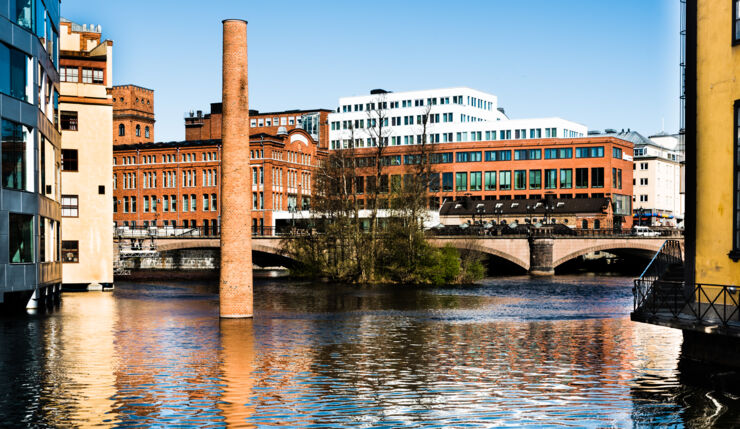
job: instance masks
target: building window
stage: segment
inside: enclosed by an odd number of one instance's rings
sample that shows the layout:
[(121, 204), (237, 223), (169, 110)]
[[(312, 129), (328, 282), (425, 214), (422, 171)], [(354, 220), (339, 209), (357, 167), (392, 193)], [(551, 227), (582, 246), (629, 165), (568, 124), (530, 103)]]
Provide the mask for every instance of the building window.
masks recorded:
[(561, 169), (560, 172), (560, 188), (563, 189), (568, 189), (572, 188), (573, 185), (572, 180), (572, 169)]
[[(734, 165), (733, 174), (734, 182), (733, 219), (733, 248), (728, 255), (736, 262), (740, 259), (740, 100), (736, 100), (734, 106), (734, 151), (733, 163)], [(737, 8), (737, 2), (733, 2), (734, 8)], [(733, 12), (738, 13), (735, 9)], [(737, 19), (737, 14), (734, 15)], [(737, 29), (737, 20), (736, 22)]]
[(61, 153), (62, 167), (62, 171), (71, 171), (75, 172), (78, 171), (78, 150), (72, 149), (62, 149)]
[(572, 148), (552, 148), (548, 149), (545, 149), (545, 159), (568, 159), (572, 158)]
[(63, 217), (79, 217), (78, 208), (78, 203), (79, 203), (77, 195), (62, 195), (61, 204), (61, 213)]
[(514, 175), (514, 189), (519, 190), (525, 189), (526, 187), (526, 170), (515, 170)]
[(118, 135), (121, 136), (125, 136), (125, 126), (123, 124), (119, 124), (118, 131)]
[(456, 191), (458, 192), (463, 191), (467, 191), (467, 172), (458, 172), (460, 173), (456, 173), (455, 181), (456, 185)]
[[(442, 188), (443, 192), (452, 192), (453, 190), (453, 173), (449, 172), (450, 173), (444, 172), (446, 173), (442, 173)], [(367, 188), (372, 189), (370, 183), (369, 183)]]
[(530, 170), (529, 173), (529, 179), (530, 189), (541, 189), (541, 174), (542, 174), (541, 170)]
[(28, 165), (34, 158), (34, 144), (29, 140), (32, 136), (30, 130), (22, 125), (8, 120), (2, 119), (2, 184), (3, 188), (32, 191), (33, 187), (33, 168), (29, 169)]
[(470, 190), (473, 191), (480, 191), (482, 188), (482, 173), (480, 172), (471, 172), (470, 175)]
[(62, 253), (63, 257), (62, 262), (65, 263), (79, 263), (79, 242), (76, 240), (72, 241), (70, 240), (62, 241)]
[(485, 172), (485, 190), (488, 191), (496, 190), (497, 176), (497, 172), (495, 171), (489, 171)]
[(549, 169), (545, 170), (545, 189), (556, 189), (557, 187), (557, 169)]
[(147, 125), (145, 128), (145, 138), (150, 138), (150, 129)]
[(34, 251), (33, 247), (34, 239), (33, 215), (9, 213), (9, 225), (8, 246), (10, 259), (10, 263), (34, 263), (33, 257)]
[(732, 14), (733, 20), (733, 30), (732, 34), (733, 34), (732, 44), (735, 45), (740, 43), (740, 0), (733, 0)]
[(0, 43), (0, 92), (20, 100), (27, 101), (32, 97), (33, 85), (28, 82), (34, 80), (27, 75), (28, 69), (32, 70), (29, 66), (31, 59), (27, 55), (20, 51)]
[(617, 168), (613, 168), (612, 171), (612, 184), (615, 189), (622, 189), (622, 170)]
[(93, 81), (93, 70), (88, 68), (83, 68), (82, 71), (82, 83), (92, 83)]
[(104, 79), (103, 70), (97, 69), (93, 69), (93, 83), (98, 84), (102, 84), (104, 83)]
[(60, 111), (60, 125), (62, 130), (71, 131), (78, 131), (78, 113), (75, 111)]
[(576, 171), (576, 188), (587, 188), (588, 186), (588, 168), (577, 168)]
[(599, 158), (604, 157), (604, 146), (599, 146), (597, 147), (580, 147), (576, 148), (576, 158)]
[(604, 167), (595, 167), (591, 169), (591, 186), (594, 188), (604, 188)]
[(136, 125), (135, 130), (135, 135), (136, 137), (140, 137), (141, 135), (141, 130), (140, 125)]
[(500, 171), (499, 174), (499, 189), (502, 190), (511, 190), (511, 171)]

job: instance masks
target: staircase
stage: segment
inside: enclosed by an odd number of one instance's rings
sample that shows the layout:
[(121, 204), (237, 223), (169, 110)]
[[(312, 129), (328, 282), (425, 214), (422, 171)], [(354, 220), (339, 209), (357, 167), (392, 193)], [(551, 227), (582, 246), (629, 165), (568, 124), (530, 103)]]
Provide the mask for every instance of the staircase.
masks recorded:
[(668, 266), (666, 272), (661, 275), (653, 284), (647, 300), (653, 305), (655, 313), (667, 315), (669, 314), (676, 318), (681, 313), (686, 303), (684, 295), (684, 270), (683, 263), (673, 263)]
[(687, 302), (684, 292), (684, 267), (680, 243), (674, 240), (667, 240), (653, 258), (640, 277), (635, 280), (635, 285), (633, 289), (634, 297), (634, 306), (633, 315), (678, 317), (684, 309)]

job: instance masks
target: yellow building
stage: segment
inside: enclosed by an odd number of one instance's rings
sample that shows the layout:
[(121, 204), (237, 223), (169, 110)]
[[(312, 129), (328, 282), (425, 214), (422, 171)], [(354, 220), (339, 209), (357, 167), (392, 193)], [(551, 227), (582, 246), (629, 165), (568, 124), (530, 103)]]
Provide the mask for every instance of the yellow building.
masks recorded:
[(110, 94), (112, 83), (112, 41), (101, 41), (100, 26), (79, 25), (63, 19), (61, 23), (60, 62), (60, 92), (59, 119), (62, 132), (62, 239), (63, 283), (65, 287), (96, 289), (102, 287), (111, 287), (113, 280), (112, 182), (112, 100)]
[(740, 194), (740, 131), (738, 118), (740, 114), (740, 20), (738, 16), (740, 0), (694, 0), (687, 3), (686, 28), (686, 88), (687, 196), (693, 225), (687, 229), (687, 265), (690, 282), (733, 286), (740, 284)]

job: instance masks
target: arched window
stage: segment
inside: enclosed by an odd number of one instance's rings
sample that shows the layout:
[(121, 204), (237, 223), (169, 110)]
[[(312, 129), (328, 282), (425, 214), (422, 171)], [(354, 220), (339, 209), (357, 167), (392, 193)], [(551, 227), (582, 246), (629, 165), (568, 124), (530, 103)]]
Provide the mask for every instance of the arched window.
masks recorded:
[(136, 125), (135, 129), (135, 133), (136, 137), (140, 137), (141, 136), (141, 132), (140, 125)]
[(597, 218), (594, 222), (594, 229), (600, 229), (600, 220), (598, 219)]
[(123, 124), (119, 124), (119, 128), (118, 133), (119, 131), (119, 136), (125, 136), (125, 126)]
[(582, 227), (583, 229), (587, 229), (588, 227), (588, 222), (585, 218), (583, 221), (582, 219)]
[(146, 126), (145, 129), (145, 138), (150, 138), (150, 130), (148, 126)]

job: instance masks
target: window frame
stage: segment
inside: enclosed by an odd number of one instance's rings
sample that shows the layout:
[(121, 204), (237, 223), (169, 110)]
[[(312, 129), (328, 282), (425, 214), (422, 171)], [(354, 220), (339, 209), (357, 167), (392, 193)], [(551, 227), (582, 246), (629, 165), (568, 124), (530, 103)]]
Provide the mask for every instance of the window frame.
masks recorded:
[[(62, 252), (62, 256), (61, 261), (63, 263), (79, 263), (79, 240), (62, 240), (61, 243), (60, 248)], [(76, 256), (74, 260), (68, 260), (65, 254), (66, 250), (73, 250), (71, 249), (65, 249), (65, 243), (77, 243), (75, 251), (72, 253)]]
[[(76, 111), (65, 111), (59, 110), (59, 126), (62, 131), (79, 131), (79, 113)], [(69, 128), (64, 128), (65, 120)]]
[[(65, 194), (61, 196), (60, 200), (61, 204), (61, 216), (69, 218), (79, 218), (79, 195), (73, 194)], [(74, 199), (77, 203), (74, 205), (64, 204), (65, 199)], [(74, 211), (75, 215), (65, 215), (65, 210)]]
[[(59, 171), (66, 172), (79, 172), (79, 151), (76, 149), (63, 149), (60, 151), (61, 159), (61, 170)], [(70, 153), (74, 152), (77, 155), (74, 159), (74, 170), (69, 163), (73, 160), (66, 156), (67, 161), (67, 165), (71, 168), (65, 168), (65, 161), (64, 163), (65, 158), (64, 156), (65, 152)]]
[(737, 17), (738, 11), (737, 9), (739, 0), (732, 0), (732, 14), (731, 18), (732, 22), (731, 29), (731, 45), (734, 46), (740, 44), (740, 38), (738, 35), (737, 27), (740, 22), (740, 18)]
[[(738, 158), (740, 155), (740, 121), (737, 120), (740, 113), (740, 100), (735, 100), (733, 107), (733, 171), (733, 200), (732, 223), (732, 248), (728, 255), (734, 262), (738, 262), (740, 258), (740, 198), (738, 190), (740, 186), (740, 181), (738, 177), (740, 173), (740, 164)], [(737, 3), (733, 0), (734, 5)]]

